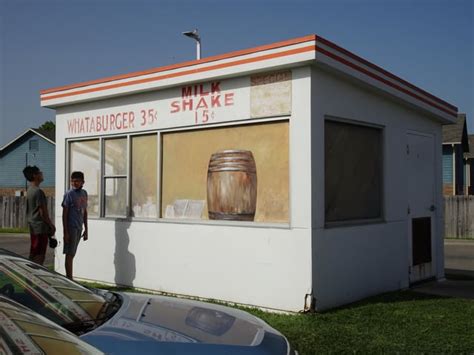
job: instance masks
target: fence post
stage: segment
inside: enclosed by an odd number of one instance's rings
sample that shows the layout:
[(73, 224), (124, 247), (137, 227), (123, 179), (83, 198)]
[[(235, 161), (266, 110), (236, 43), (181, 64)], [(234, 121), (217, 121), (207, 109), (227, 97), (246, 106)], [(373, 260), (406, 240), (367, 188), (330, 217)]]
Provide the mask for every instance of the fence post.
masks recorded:
[[(17, 197), (5, 196), (0, 196), (0, 228), (27, 228), (26, 205), (27, 201), (26, 196)], [(48, 197), (47, 200), (48, 207), (48, 211), (50, 215), (50, 218), (53, 222), (55, 219), (55, 197)]]
[(445, 224), (445, 238), (455, 238), (474, 239), (474, 206), (471, 206), (474, 202), (473, 198), (469, 196), (444, 196), (445, 214), (444, 220)]

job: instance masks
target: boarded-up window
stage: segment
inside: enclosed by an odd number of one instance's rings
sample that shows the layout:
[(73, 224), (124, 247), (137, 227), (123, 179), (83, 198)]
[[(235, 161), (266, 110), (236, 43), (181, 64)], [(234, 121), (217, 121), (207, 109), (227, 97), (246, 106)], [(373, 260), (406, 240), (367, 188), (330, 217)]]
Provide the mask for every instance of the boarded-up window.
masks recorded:
[(378, 128), (341, 122), (325, 120), (325, 223), (377, 219), (382, 217), (382, 190), (383, 168), (382, 130)]
[(162, 137), (162, 195), (161, 216), (167, 218), (184, 218), (266, 222), (288, 222), (289, 180), (289, 172), (288, 121), (272, 123), (258, 124), (181, 132), (165, 133)]

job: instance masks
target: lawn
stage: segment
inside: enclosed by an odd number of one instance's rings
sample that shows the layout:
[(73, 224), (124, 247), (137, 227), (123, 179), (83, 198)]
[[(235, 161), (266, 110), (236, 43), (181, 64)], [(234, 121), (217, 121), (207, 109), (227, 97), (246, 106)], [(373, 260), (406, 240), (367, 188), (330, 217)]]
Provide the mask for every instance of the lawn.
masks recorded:
[(0, 228), (0, 233), (29, 233), (29, 229), (26, 227), (24, 228)]
[[(474, 354), (474, 301), (420, 294), (410, 291), (399, 291), (370, 298), (354, 304), (322, 313), (287, 315), (270, 313), (259, 310), (239, 307), (261, 318), (284, 334), (300, 355), (312, 354), (345, 353), (377, 354), (382, 353), (467, 354)], [(96, 284), (85, 285), (113, 290), (117, 288)], [(120, 289), (132, 293), (134, 289)]]
[(287, 336), (293, 346), (302, 354), (355, 352), (360, 353), (414, 353), (437, 354), (441, 353), (472, 354), (474, 350), (474, 301), (425, 295), (409, 291), (400, 291), (371, 298), (349, 306), (320, 314), (287, 316), (270, 314), (259, 311), (251, 311)]

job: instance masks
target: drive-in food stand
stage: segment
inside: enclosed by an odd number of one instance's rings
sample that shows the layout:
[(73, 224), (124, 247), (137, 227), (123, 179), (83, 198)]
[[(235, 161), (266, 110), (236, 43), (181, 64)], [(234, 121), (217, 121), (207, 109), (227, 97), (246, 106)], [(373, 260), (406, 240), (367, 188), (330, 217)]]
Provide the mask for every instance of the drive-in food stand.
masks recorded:
[[(173, 294), (216, 299), (287, 311), (329, 308), (378, 293), (403, 288), (426, 278), (444, 278), (441, 161), (441, 126), (455, 121), (457, 108), (321, 37), (312, 35), (300, 38), (170, 66), (41, 91), (41, 106), (56, 109), (56, 202), (57, 225), (61, 224), (61, 201), (71, 171), (83, 170), (89, 195), (89, 241), (80, 244), (75, 261), (75, 275), (80, 278), (133, 286)], [(57, 251), (56, 270), (63, 272), (63, 256)]]

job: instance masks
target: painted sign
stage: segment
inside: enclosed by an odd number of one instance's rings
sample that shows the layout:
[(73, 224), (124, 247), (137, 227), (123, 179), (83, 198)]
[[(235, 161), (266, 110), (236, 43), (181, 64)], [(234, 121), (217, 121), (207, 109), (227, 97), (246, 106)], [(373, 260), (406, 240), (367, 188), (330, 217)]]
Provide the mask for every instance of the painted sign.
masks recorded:
[(117, 105), (109, 108), (84, 110), (77, 113), (66, 113), (61, 121), (65, 123), (65, 132), (68, 137), (89, 136), (110, 134), (176, 127), (193, 126), (246, 119), (250, 117), (249, 108), (249, 77), (199, 83), (151, 93), (136, 99), (137, 103), (133, 104), (124, 103), (120, 105), (120, 100), (116, 99)]
[(173, 114), (189, 111), (194, 113), (195, 124), (206, 123), (215, 118), (215, 110), (222, 107), (234, 106), (235, 102), (234, 101), (235, 92), (231, 91), (230, 92), (222, 93), (220, 87), (221, 83), (220, 80), (205, 84), (199, 84), (191, 86), (186, 86), (181, 88), (181, 99), (170, 102), (171, 108), (170, 113)]
[(292, 75), (290, 70), (286, 71), (275, 72), (256, 75), (251, 77), (251, 118), (287, 115), (291, 114)]

